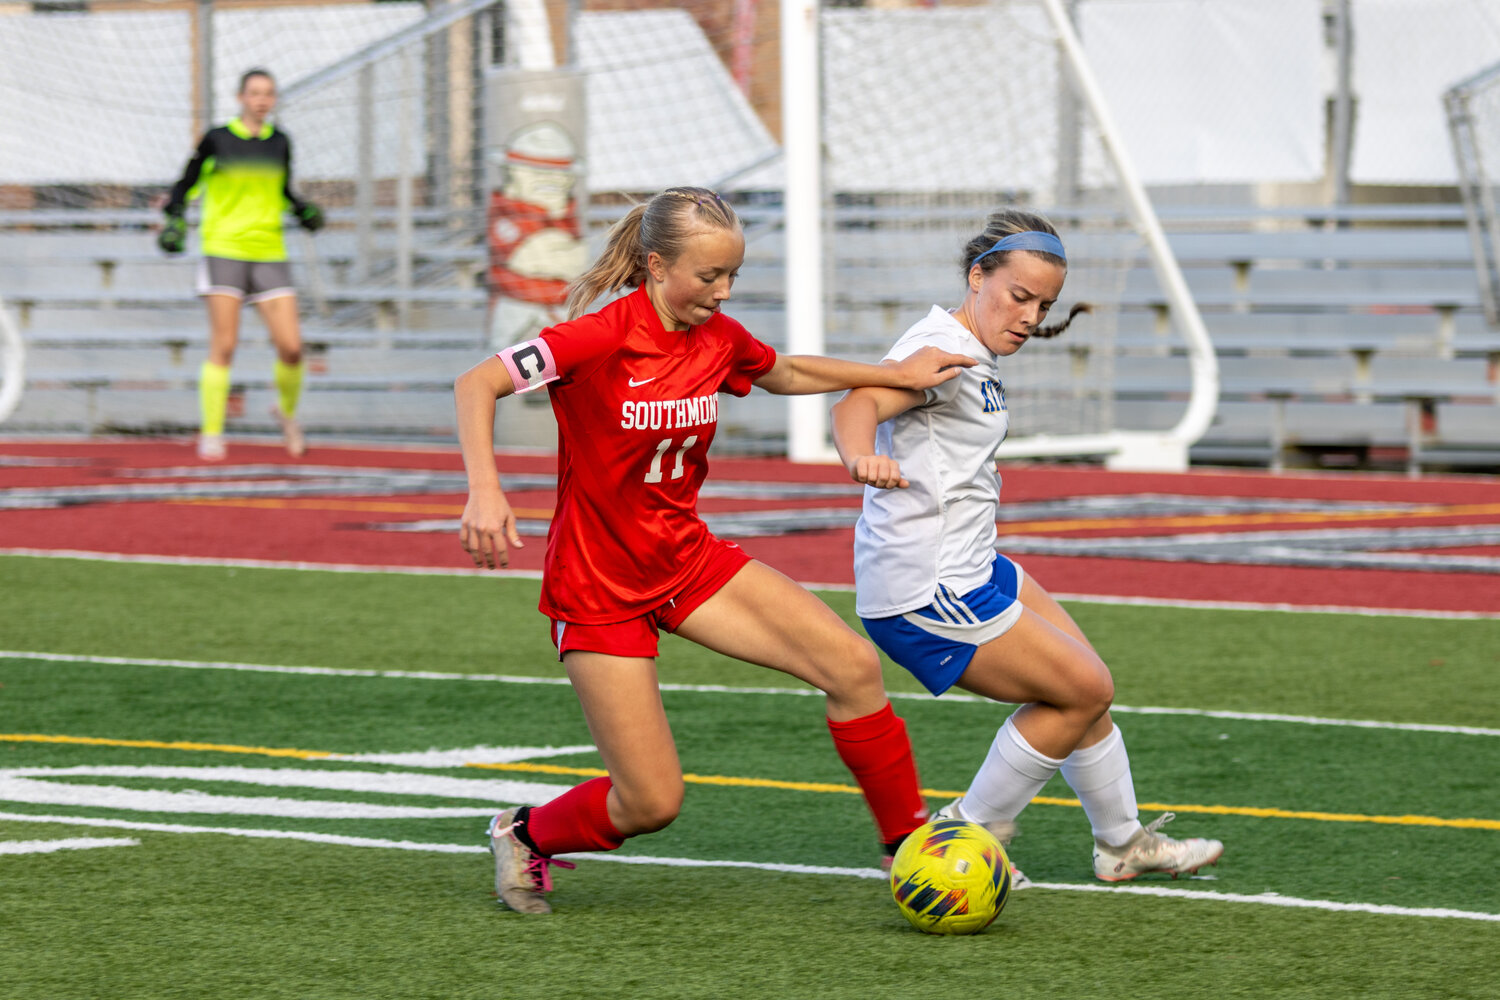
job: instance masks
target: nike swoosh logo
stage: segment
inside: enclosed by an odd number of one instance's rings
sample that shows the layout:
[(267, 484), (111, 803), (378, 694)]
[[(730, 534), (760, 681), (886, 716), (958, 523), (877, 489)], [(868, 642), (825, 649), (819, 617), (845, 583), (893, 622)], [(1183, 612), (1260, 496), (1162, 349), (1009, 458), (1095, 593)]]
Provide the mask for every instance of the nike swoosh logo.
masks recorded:
[(657, 377), (653, 377), (637, 381), (636, 379), (632, 378), (628, 379), (628, 383), (630, 387), (637, 387), (653, 381)]

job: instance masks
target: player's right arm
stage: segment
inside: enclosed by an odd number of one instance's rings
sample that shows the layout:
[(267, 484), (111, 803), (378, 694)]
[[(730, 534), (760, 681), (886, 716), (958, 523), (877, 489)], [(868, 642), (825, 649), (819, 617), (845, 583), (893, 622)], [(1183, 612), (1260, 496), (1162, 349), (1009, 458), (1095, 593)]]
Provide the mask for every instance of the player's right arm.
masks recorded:
[(832, 409), (832, 433), (835, 446), (846, 469), (855, 482), (883, 489), (909, 487), (909, 481), (903, 477), (898, 464), (892, 457), (878, 454), (875, 445), (877, 425), (923, 403), (927, 397), (923, 391), (869, 386), (850, 390)]
[(163, 211), (166, 217), (161, 231), (158, 236), (158, 245), (169, 254), (182, 253), (186, 245), (186, 205), (213, 155), (212, 131), (204, 135), (189, 161), (182, 175), (169, 192)]
[(510, 549), (524, 547), (517, 531), (515, 516), (501, 488), (494, 453), (494, 425), (497, 400), (514, 393), (515, 385), (504, 361), (498, 356), (491, 356), (459, 376), (455, 383), (456, 424), (468, 481), (468, 499), (462, 516), (460, 538), (463, 547), (479, 568), (508, 566)]
[(513, 393), (539, 390), (553, 383), (565, 385), (575, 378), (583, 377), (614, 351), (624, 335), (621, 329), (597, 313), (544, 330), (536, 339), (514, 344), (463, 373), (455, 383), (458, 434), (468, 477), (469, 495), (461, 526), (461, 543), (479, 567), (507, 566), (510, 547), (524, 547), (516, 530), (516, 519), (501, 489), (494, 454), (495, 401)]

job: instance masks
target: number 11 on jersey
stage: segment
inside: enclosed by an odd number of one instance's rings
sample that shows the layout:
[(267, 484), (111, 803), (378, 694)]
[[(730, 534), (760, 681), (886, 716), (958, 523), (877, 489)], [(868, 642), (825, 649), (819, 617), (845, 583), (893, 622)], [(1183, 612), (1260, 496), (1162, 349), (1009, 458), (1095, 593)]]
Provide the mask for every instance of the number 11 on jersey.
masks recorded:
[[(649, 470), (644, 479), (646, 483), (659, 483), (663, 481), (662, 465), (664, 456), (672, 447), (674, 440), (669, 438), (661, 440), (657, 447)], [(670, 479), (680, 479), (684, 473), (684, 453), (699, 440), (695, 434), (685, 439), (677, 450)]]

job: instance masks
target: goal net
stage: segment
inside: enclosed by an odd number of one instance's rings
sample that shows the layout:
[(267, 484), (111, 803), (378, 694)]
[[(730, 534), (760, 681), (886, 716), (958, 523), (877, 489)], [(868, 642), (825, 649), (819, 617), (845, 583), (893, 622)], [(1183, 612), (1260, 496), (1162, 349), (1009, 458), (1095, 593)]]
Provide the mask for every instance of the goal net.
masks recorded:
[[(1012, 433), (1001, 455), (1102, 454), (1119, 466), (1184, 467), (1187, 445), (1206, 429), (1216, 395), (1213, 359), (1199, 318), (1117, 138), (1061, 3), (1051, 0), (998, 0), (975, 6), (875, 10), (825, 5), (819, 10), (821, 108), (817, 140), (821, 148), (824, 343), (832, 352), (876, 359), (930, 305), (957, 306), (966, 290), (960, 248), (982, 230), (987, 213), (1007, 205), (1041, 212), (1056, 224), (1069, 254), (1069, 277), (1053, 318), (1078, 301), (1094, 306), (1059, 339), (1034, 341), (1001, 364)], [(1189, 401), (1185, 421), (1165, 434), (1121, 433), (1114, 414), (1116, 338), (1124, 312), (1164, 316), (1182, 331), (1193, 370), (1192, 382), (1169, 388)], [(801, 447), (810, 457), (824, 442), (804, 435)], [(1139, 283), (1143, 272), (1160, 276), (1149, 289)], [(1135, 266), (1150, 260), (1155, 272)]]
[[(557, 319), (556, 287), (578, 272), (628, 205), (668, 186), (694, 183), (723, 191), (746, 221), (747, 259), (729, 312), (779, 349), (877, 360), (931, 305), (957, 306), (965, 288), (959, 252), (995, 208), (1019, 205), (1051, 217), (1069, 250), (1069, 279), (1055, 316), (1077, 301), (1094, 306), (1061, 339), (1033, 342), (1003, 368), (1013, 432), (1002, 454), (1104, 456), (1119, 465), (1179, 467), (1214, 413), (1218, 378), (1203, 326), (1119, 141), (1062, 0), (1007, 0), (938, 6), (841, 0), (575, 0), (481, 0), (358, 2), (93, 0), (85, 10), (31, 11), (0, 19), (0, 127), (24, 141), (0, 145), (0, 210), (67, 215), (56, 227), (145, 227), (205, 125), (235, 114), (238, 74), (255, 65), (271, 69), (282, 87), (278, 118), (294, 138), (297, 183), (332, 219), (315, 243), (324, 265), (307, 269), (308, 299), (343, 303), (332, 321), (508, 342)], [(828, 458), (827, 398), (781, 399), (727, 400), (721, 436), (806, 459)], [(1146, 328), (1166, 364), (1158, 391), (1183, 410), (1170, 429), (1121, 431), (1117, 412), (1121, 334)], [(57, 252), (60, 274), (78, 250)]]
[[(0, 39), (6, 55), (0, 62), (0, 117), (8, 133), (28, 140), (0, 145), (0, 206), (10, 210), (147, 208), (177, 178), (207, 124), (219, 124), (239, 112), (236, 96), (240, 75), (250, 68), (268, 68), (283, 88), (336, 60), (423, 18), (424, 8), (418, 1), (369, 4), (286, 4), (232, 7), (190, 2), (139, 3), (134, 0), (92, 0), (86, 5), (63, 5), (0, 18)], [(300, 143), (312, 150), (322, 144), (306, 134)]]

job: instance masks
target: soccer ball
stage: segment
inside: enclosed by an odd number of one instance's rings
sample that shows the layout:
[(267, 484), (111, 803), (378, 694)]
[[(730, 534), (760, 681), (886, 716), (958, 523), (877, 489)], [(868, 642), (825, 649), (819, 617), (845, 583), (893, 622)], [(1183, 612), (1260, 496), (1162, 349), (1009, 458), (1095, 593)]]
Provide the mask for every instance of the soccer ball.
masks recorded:
[(1012, 870), (1003, 846), (988, 830), (976, 823), (957, 819), (940, 819), (928, 823), (911, 833), (896, 852), (890, 872), (891, 889), (897, 906), (912, 925), (926, 933), (945, 935), (973, 934), (983, 930), (1002, 912), (1012, 886)]

